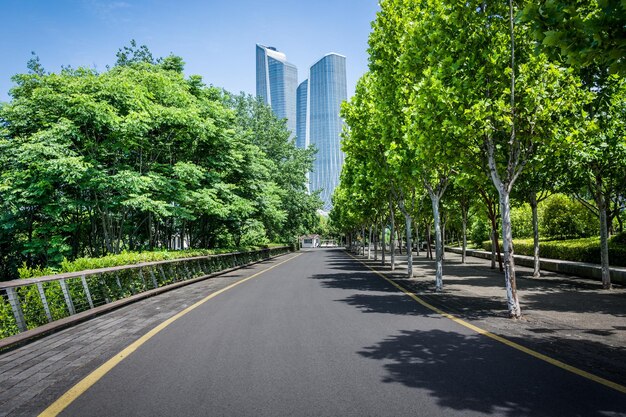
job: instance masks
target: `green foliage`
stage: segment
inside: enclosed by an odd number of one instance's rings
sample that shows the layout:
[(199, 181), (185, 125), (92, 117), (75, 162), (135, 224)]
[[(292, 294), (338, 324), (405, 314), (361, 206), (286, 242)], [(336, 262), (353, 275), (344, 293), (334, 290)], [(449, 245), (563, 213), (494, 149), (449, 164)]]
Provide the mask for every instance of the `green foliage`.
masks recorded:
[(261, 244), (271, 241), (288, 242), (315, 225), (319, 198), (306, 192), (306, 174), (312, 166), (314, 150), (298, 150), (290, 139), (284, 121), (277, 119), (270, 108), (251, 96), (235, 96), (204, 84), (199, 76), (184, 77), (182, 58), (173, 55), (155, 59), (148, 48), (133, 41), (117, 53), (117, 65), (102, 73), (83, 68), (65, 68), (59, 73), (45, 73), (38, 60), (31, 60), (29, 74), (15, 74), (11, 102), (0, 107), (0, 236), (0, 269), (3, 279), (8, 279), (43, 268), (60, 269), (63, 260), (172, 247), (174, 240), (185, 240), (192, 249)]
[(569, 238), (587, 237), (596, 235), (599, 228), (598, 219), (580, 203), (562, 194), (557, 194), (548, 198), (545, 202), (541, 204), (542, 210), (540, 220), (540, 229), (541, 237), (563, 239)]
[(529, 2), (523, 11), (522, 18), (532, 25), (536, 38), (549, 50), (560, 58), (564, 57), (570, 65), (586, 67), (591, 66), (599, 66), (608, 68), (614, 72), (626, 73), (626, 65), (623, 58), (626, 47), (626, 37), (623, 30), (626, 20), (626, 2), (617, 0), (609, 1), (578, 1), (574, 2), (565, 0), (541, 0)]
[[(491, 225), (488, 220), (480, 216), (475, 216), (473, 220), (469, 229), (469, 237), (472, 242), (477, 246), (481, 245), (485, 240), (490, 242), (491, 230)], [(491, 250), (491, 244), (489, 244), (489, 250)]]
[(317, 234), (324, 238), (325, 237), (329, 237), (334, 235), (331, 227), (331, 223), (329, 217), (318, 213), (318, 223), (311, 233)]
[(615, 235), (611, 238), (611, 242), (614, 244), (619, 245), (626, 245), (626, 232), (622, 232)]
[(528, 238), (533, 236), (532, 213), (531, 208), (526, 202), (522, 205), (517, 207), (513, 207), (511, 211), (512, 235), (518, 238)]
[[(78, 258), (72, 261), (65, 259), (62, 261), (59, 267), (54, 269), (37, 267), (31, 268), (24, 264), (19, 270), (19, 278), (23, 279), (55, 274), (95, 269), (157, 261), (169, 260), (236, 252), (241, 252), (258, 250), (268, 246), (264, 243), (262, 246), (256, 245), (248, 245), (235, 248), (205, 249), (197, 249), (173, 251), (157, 251), (129, 252), (125, 251), (119, 254), (110, 254), (102, 257), (94, 258)], [(257, 236), (257, 244), (262, 237)]]
[(130, 46), (125, 46), (122, 48), (120, 48), (116, 54), (117, 59), (116, 66), (121, 66), (130, 65), (136, 63), (142, 63), (155, 64), (156, 62), (149, 48), (145, 45), (137, 46), (136, 42), (133, 38), (130, 42)]
[(5, 297), (0, 297), (0, 339), (13, 335), (18, 333), (18, 328), (16, 322), (14, 318), (10, 304)]
[(29, 267), (25, 261), (18, 270), (19, 278), (25, 279), (30, 278), (48, 275), (54, 274), (56, 272), (53, 268), (37, 266), (33, 267)]

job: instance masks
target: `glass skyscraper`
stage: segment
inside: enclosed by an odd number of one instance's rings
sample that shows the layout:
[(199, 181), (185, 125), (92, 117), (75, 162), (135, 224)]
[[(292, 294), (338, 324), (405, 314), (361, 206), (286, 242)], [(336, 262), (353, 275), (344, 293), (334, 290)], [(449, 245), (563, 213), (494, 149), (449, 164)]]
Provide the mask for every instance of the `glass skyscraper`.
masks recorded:
[(309, 73), (307, 97), (307, 131), (305, 145), (314, 144), (318, 151), (313, 169), (309, 176), (309, 191), (321, 190), (321, 198), (324, 203), (323, 211), (329, 211), (332, 207), (332, 195), (339, 182), (339, 177), (344, 158), (340, 145), (341, 134), (343, 123), (340, 113), (341, 103), (347, 99), (346, 70), (346, 57), (335, 53), (329, 53), (311, 66)]
[(292, 132), (292, 136), (296, 134), (296, 91), (298, 84), (297, 68), (292, 64), (288, 62), (285, 54), (276, 50), (277, 48), (256, 44), (256, 90), (257, 96), (263, 97), (264, 102), (270, 106), (278, 118), (287, 118), (287, 128)]
[(308, 142), (306, 138), (307, 128), (307, 111), (308, 89), (308, 80), (304, 80), (297, 88), (297, 105), (296, 128), (296, 145), (300, 148), (305, 148), (308, 146)]
[(346, 57), (335, 53), (329, 53), (312, 65), (309, 70), (308, 79), (297, 85), (297, 68), (288, 62), (285, 54), (272, 47), (256, 44), (256, 95), (262, 97), (265, 103), (270, 105), (277, 117), (287, 119), (287, 127), (296, 138), (296, 146), (303, 148), (313, 145), (318, 149), (312, 172), (308, 174), (308, 189), (312, 192), (320, 190), (320, 195), (324, 204), (323, 210), (328, 212), (332, 207), (332, 195), (339, 182), (339, 177), (344, 157), (340, 147), (340, 141), (343, 122), (340, 116), (341, 103), (347, 99), (346, 70)]

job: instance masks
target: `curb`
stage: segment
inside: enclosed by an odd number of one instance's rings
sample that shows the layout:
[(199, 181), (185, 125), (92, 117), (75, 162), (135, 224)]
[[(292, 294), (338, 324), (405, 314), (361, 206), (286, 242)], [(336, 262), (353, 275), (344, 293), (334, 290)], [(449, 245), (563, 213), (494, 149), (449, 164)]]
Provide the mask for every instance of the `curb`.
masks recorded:
[[(601, 281), (602, 277), (601, 265), (595, 264), (560, 260), (556, 259), (540, 258), (540, 269), (542, 270), (591, 279), (597, 281)], [(620, 267), (609, 267), (612, 284), (626, 285), (626, 268)], [(514, 255), (516, 265), (533, 268), (534, 264), (533, 257), (524, 255)], [(491, 252), (472, 249), (466, 249), (466, 255), (484, 259), (491, 259)], [(461, 255), (462, 249), (460, 248), (447, 246), (444, 250)]]

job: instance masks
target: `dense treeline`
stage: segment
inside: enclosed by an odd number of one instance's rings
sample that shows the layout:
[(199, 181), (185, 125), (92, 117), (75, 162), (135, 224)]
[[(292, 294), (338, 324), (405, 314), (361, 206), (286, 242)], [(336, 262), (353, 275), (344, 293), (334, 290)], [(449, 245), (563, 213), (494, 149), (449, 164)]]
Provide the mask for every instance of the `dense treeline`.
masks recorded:
[[(525, 204), (531, 208), (536, 276), (538, 273), (539, 243), (538, 206), (549, 195), (560, 191), (596, 215), (600, 245), (604, 287), (610, 289), (608, 242), (615, 223), (621, 229), (626, 198), (626, 69), (624, 61), (626, 6), (617, 2), (514, 1), (382, 0), (369, 40), (370, 71), (359, 80), (354, 97), (342, 109), (347, 124), (343, 144), (346, 157), (340, 184), (334, 195), (333, 224), (350, 236), (367, 234), (375, 240), (381, 230), (391, 229), (391, 263), (394, 268), (394, 242), (401, 229), (406, 233), (407, 248), (414, 236), (435, 236), (436, 291), (443, 289), (443, 243), (452, 224), (458, 224), (465, 248), (467, 226), (472, 216), (485, 216), (493, 253), (502, 253), (500, 264), (504, 272), (509, 313), (513, 318), (521, 315), (516, 289), (511, 206)], [(411, 276), (412, 255), (409, 250), (408, 271)], [(404, 226), (398, 226), (396, 216), (403, 216)]]
[(29, 72), (13, 76), (12, 100), (0, 107), (0, 276), (5, 279), (15, 276), (17, 268), (25, 262), (29, 266), (55, 266), (65, 258), (72, 259), (83, 256), (100, 256), (123, 251), (186, 246), (193, 248), (232, 247), (277, 242), (292, 242), (295, 237), (317, 224), (318, 197), (306, 194), (306, 174), (311, 168), (315, 151), (296, 149), (283, 120), (278, 120), (269, 108), (251, 96), (235, 95), (205, 84), (199, 76), (184, 77), (182, 59), (173, 55), (155, 60), (148, 49), (133, 43), (118, 52), (116, 65), (104, 72), (81, 68), (66, 68), (58, 73), (46, 73), (36, 57), (28, 62)]

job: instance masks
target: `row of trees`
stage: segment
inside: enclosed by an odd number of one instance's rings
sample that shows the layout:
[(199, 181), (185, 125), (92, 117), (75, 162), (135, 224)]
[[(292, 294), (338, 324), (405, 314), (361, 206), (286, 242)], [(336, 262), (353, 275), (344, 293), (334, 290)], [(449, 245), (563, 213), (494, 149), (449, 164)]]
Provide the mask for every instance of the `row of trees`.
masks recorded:
[[(623, 211), (626, 186), (626, 90), (623, 48), (624, 5), (602, 2), (517, 1), (383, 0), (369, 39), (370, 71), (359, 80), (354, 98), (342, 108), (347, 125), (343, 145), (346, 156), (340, 184), (334, 196), (333, 222), (347, 232), (394, 219), (395, 210), (404, 216), (407, 245), (423, 211), (423, 196), (429, 197), (435, 238), (436, 290), (443, 290), (443, 252), (440, 207), (444, 195), (455, 201), (462, 219), (464, 240), (469, 208), (480, 200), (489, 216), (494, 231), (501, 227), (502, 254), (509, 314), (513, 317), (521, 316), (516, 287), (512, 240), (511, 202), (515, 199), (528, 202), (533, 210), (536, 259), (538, 255), (537, 203), (556, 188), (577, 198), (598, 215), (601, 235), (603, 283), (606, 289), (610, 287), (607, 241), (610, 221)], [(498, 245), (497, 235), (492, 234), (494, 246)]]
[(235, 95), (205, 84), (199, 76), (184, 77), (182, 58), (174, 56), (154, 60), (148, 48), (133, 43), (118, 52), (116, 65), (104, 72), (81, 68), (65, 68), (59, 73), (46, 73), (36, 57), (28, 63), (29, 73), (15, 75), (11, 101), (0, 107), (0, 273), (4, 280), (15, 276), (17, 266), (57, 265), (65, 257), (96, 256), (128, 250), (171, 248), (174, 242), (184, 240), (193, 248), (205, 248), (256, 245), (271, 242), (289, 242), (318, 223), (316, 211), (321, 205), (319, 198), (306, 192), (306, 174), (312, 166), (315, 151), (296, 148), (283, 120), (278, 120), (267, 106), (251, 96)]

